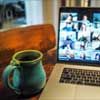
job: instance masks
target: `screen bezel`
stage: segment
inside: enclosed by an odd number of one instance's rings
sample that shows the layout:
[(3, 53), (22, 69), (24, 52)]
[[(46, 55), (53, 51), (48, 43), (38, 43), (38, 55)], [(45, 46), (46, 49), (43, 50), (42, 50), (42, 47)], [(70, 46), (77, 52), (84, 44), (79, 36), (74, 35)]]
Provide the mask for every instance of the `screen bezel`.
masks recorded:
[(100, 12), (100, 7), (95, 8), (97, 7), (61, 7), (59, 10), (59, 14), (58, 27), (58, 31), (57, 44), (57, 62), (60, 63), (64, 63), (73, 64), (77, 65), (75, 64), (82, 65), (88, 65), (93, 66), (91, 65), (96, 66), (100, 66), (100, 61), (92, 61), (94, 62), (87, 61), (73, 60), (66, 61), (64, 60), (60, 60), (59, 57), (59, 52), (58, 54), (59, 46), (59, 40), (60, 36), (59, 38), (60, 34), (60, 16), (61, 12), (79, 12), (80, 10), (84, 10), (84, 9), (88, 11), (88, 15), (91, 15), (91, 13), (96, 12)]

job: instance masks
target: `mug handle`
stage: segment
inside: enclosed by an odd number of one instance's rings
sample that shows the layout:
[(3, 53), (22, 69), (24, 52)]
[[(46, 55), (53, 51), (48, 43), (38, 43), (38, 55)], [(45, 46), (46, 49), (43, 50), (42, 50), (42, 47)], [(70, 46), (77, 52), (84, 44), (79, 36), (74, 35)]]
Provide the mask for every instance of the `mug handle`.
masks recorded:
[(4, 86), (6, 86), (8, 88), (12, 88), (10, 89), (18, 91), (19, 95), (21, 93), (19, 92), (20, 90), (13, 86), (11, 83), (9, 78), (12, 72), (16, 69), (17, 69), (17, 67), (13, 65), (8, 65), (5, 69), (3, 73), (3, 77), (2, 75)]

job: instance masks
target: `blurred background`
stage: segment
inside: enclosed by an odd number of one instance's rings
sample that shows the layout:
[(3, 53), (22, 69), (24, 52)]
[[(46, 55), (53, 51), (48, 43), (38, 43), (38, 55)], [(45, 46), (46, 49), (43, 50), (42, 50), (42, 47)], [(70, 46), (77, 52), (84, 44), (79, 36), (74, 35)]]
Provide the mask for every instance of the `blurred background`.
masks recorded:
[(0, 0), (0, 30), (2, 31), (16, 27), (20, 27), (23, 26), (39, 24), (48, 23), (53, 24), (55, 28), (55, 29), (57, 33), (58, 17), (59, 7), (63, 6), (70, 7), (77, 7), (75, 6), (84, 7), (100, 7), (100, 0)]

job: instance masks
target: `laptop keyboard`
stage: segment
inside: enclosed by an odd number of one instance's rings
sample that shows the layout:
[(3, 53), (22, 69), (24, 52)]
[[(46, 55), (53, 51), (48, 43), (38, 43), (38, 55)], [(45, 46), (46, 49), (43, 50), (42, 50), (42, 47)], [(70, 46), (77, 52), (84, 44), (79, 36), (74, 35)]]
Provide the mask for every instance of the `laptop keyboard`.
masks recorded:
[(95, 70), (89, 70), (79, 69), (65, 68), (64, 68), (60, 79), (60, 83), (67, 83), (78, 84), (87, 85), (96, 86), (100, 86), (100, 71), (95, 71), (97, 70), (93, 71)]

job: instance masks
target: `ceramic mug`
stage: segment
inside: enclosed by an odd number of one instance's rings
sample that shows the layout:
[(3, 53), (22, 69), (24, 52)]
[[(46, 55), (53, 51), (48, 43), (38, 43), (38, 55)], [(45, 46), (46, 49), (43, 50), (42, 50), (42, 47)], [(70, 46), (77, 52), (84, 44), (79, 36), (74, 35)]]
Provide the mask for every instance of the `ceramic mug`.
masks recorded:
[(18, 94), (28, 95), (33, 94), (35, 94), (41, 91), (43, 88), (46, 82), (46, 76), (45, 72), (43, 68), (42, 61), (43, 54), (39, 51), (35, 50), (23, 50), (25, 51), (20, 51), (14, 54), (10, 63), (4, 70), (3, 75), (3, 82), (5, 86), (13, 90)]

